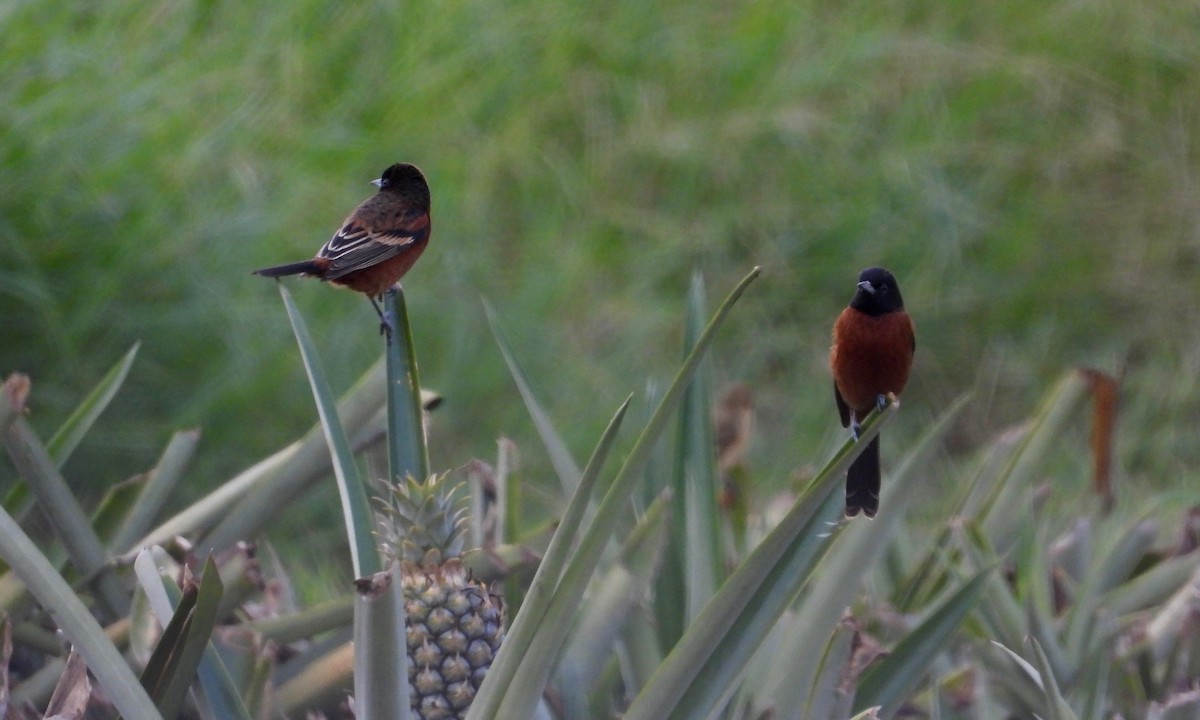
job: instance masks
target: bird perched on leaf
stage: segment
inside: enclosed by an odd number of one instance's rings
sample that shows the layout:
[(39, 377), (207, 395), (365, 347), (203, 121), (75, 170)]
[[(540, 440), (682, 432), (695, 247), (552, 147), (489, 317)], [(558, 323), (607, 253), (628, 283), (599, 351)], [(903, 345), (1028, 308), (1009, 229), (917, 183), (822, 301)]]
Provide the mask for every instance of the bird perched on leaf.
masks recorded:
[(412, 164), (398, 163), (387, 168), (373, 184), (379, 188), (378, 192), (361, 203), (343, 222), (340, 228), (312, 259), (256, 270), (254, 274), (270, 277), (304, 274), (366, 294), (381, 319), (381, 333), (391, 329), (377, 300), (406, 274), (426, 248), (431, 231), (429, 186), (422, 172)]
[[(881, 409), (903, 391), (908, 379), (916, 346), (913, 322), (905, 311), (899, 287), (893, 274), (884, 268), (872, 267), (860, 273), (853, 298), (835, 322), (830, 359), (836, 402), (843, 427), (850, 427), (856, 439), (861, 429), (860, 422), (872, 409)], [(849, 468), (846, 481), (846, 516), (854, 516), (861, 512), (873, 518), (878, 510), (881, 481), (878, 437), (875, 437)]]

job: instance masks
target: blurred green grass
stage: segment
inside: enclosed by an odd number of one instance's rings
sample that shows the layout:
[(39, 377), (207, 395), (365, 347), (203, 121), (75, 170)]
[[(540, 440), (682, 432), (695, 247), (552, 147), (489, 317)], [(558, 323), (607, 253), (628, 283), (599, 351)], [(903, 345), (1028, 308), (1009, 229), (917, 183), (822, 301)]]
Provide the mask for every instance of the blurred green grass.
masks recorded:
[[(758, 263), (765, 276), (745, 299), (714, 353), (719, 377), (752, 383), (763, 422), (750, 461), (760, 476), (780, 478), (837, 433), (825, 363), (829, 328), (861, 267), (879, 263), (895, 270), (918, 326), (919, 350), (898, 439), (966, 388), (981, 390), (961, 445), (1022, 416), (1065, 365), (1123, 368), (1127, 378), (1121, 465), (1128, 474), (1169, 489), (1198, 466), (1200, 336), (1194, 279), (1200, 255), (1200, 52), (1196, 3), (1007, 3), (631, 2), (568, 6), (545, 2), (335, 3), (115, 2), (98, 5), (17, 2), (0, 10), (0, 232), (7, 261), (0, 268), (0, 369), (34, 376), (34, 424), (46, 433), (135, 339), (144, 345), (126, 388), (67, 470), (96, 489), (148, 467), (175, 427), (198, 426), (205, 432), (190, 488), (197, 494), (312, 425), (315, 415), (277, 292), (251, 269), (311, 256), (386, 164), (405, 159), (425, 169), (434, 192), (434, 241), (406, 283), (424, 380), (448, 397), (434, 424), (434, 466), (492, 456), (495, 435), (514, 435), (534, 473), (543, 465), (532, 429), (482, 319), (481, 295), (494, 303), (548, 409), (582, 455), (624, 394), (668, 373), (679, 356), (686, 282), (695, 267), (722, 290)], [(294, 293), (324, 349), (328, 373), (348, 386), (381, 352), (372, 314), (360, 297), (302, 281)]]

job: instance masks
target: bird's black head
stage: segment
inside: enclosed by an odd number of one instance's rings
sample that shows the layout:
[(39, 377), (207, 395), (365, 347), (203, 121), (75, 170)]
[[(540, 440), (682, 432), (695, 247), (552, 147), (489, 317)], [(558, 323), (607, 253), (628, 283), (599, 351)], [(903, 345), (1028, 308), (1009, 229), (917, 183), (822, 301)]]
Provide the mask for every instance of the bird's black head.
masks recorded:
[(372, 182), (383, 191), (392, 192), (403, 195), (419, 207), (427, 211), (430, 205), (430, 191), (426, 180), (420, 169), (413, 165), (405, 163), (398, 163), (390, 166), (382, 174), (380, 178)]
[(864, 270), (860, 273), (855, 294), (849, 306), (872, 317), (904, 309), (902, 297), (896, 279), (889, 270), (873, 267)]

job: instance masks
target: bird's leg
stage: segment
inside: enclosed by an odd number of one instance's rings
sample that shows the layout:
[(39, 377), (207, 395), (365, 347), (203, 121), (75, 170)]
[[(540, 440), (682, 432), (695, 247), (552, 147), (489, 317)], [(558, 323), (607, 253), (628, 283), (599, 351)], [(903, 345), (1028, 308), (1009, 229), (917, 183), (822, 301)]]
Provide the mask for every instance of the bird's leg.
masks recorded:
[(878, 394), (876, 398), (876, 405), (877, 411), (882, 411), (888, 406), (889, 402), (889, 396), (894, 397), (890, 393), (886, 395), (884, 394)]
[[(368, 297), (380, 320), (380, 334), (385, 335), (390, 339), (392, 328), (392, 324), (389, 317), (378, 303), (376, 298), (372, 296)], [(377, 300), (382, 301), (383, 297), (381, 294)]]
[(857, 413), (853, 412), (851, 414), (851, 419), (850, 428), (853, 439), (857, 441), (861, 435), (862, 427), (857, 418)]

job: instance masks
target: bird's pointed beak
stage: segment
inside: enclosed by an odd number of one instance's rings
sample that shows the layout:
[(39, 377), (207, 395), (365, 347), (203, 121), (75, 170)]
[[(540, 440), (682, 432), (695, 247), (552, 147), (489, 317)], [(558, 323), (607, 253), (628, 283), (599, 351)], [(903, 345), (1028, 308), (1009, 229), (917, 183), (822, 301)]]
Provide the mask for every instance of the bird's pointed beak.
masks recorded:
[(378, 188), (382, 188), (383, 184), (383, 179), (379, 178), (374, 180), (369, 183)]
[(875, 294), (876, 290), (874, 286), (868, 281), (865, 280), (857, 283), (857, 287), (861, 290), (870, 294)]

